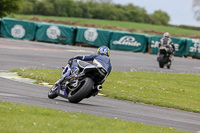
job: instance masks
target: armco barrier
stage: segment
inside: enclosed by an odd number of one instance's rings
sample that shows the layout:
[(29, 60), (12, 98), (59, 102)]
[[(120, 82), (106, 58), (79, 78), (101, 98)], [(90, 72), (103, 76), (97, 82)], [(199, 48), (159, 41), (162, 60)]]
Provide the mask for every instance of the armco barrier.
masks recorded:
[(198, 39), (186, 39), (186, 50), (185, 55), (188, 56), (196, 57), (200, 57), (200, 40)]
[[(172, 40), (175, 46), (175, 51), (174, 55), (176, 56), (180, 56), (180, 57), (185, 55), (186, 45), (186, 39), (184, 38), (170, 37)], [(149, 39), (149, 43), (151, 51), (149, 52), (152, 54), (157, 54), (158, 52), (158, 47), (160, 40), (162, 37), (163, 36), (150, 36)]]
[(56, 24), (42, 23), (37, 23), (37, 29), (36, 36), (35, 40), (40, 41), (51, 42), (55, 43), (70, 44), (74, 44), (75, 34), (75, 27), (63, 25)]
[(110, 49), (121, 50), (127, 51), (140, 52), (144, 52), (142, 53), (146, 52), (147, 45), (148, 41), (148, 35), (142, 34), (138, 34), (126, 32), (114, 31), (116, 32), (112, 32), (110, 42)]
[(36, 24), (33, 22), (28, 21), (20, 20), (9, 18), (4, 18), (2, 19), (1, 28), (1, 32), (2, 36), (6, 38), (10, 38), (26, 40), (34, 40), (36, 29)]
[(110, 35), (111, 31), (110, 30), (106, 30), (93, 28), (77, 27), (76, 42), (84, 43), (99, 47), (100, 46), (108, 46), (109, 48), (109, 43)]

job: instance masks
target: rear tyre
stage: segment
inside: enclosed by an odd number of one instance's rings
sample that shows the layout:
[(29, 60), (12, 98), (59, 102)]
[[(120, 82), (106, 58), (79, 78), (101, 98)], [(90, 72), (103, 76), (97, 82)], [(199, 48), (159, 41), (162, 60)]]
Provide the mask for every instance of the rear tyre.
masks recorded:
[(162, 68), (164, 67), (164, 64), (159, 62), (159, 67)]
[(53, 99), (57, 97), (58, 96), (56, 92), (57, 92), (58, 86), (59, 85), (54, 84), (50, 89), (48, 93), (48, 97), (49, 99)]
[(92, 79), (87, 77), (85, 78), (81, 81), (80, 80), (80, 85), (76, 90), (69, 92), (68, 97), (69, 102), (73, 103), (77, 103), (79, 102), (88, 96), (91, 91), (92, 91), (94, 83)]
[(158, 59), (160, 69), (161, 68), (165, 67), (164, 66), (164, 55), (162, 54), (161, 53)]

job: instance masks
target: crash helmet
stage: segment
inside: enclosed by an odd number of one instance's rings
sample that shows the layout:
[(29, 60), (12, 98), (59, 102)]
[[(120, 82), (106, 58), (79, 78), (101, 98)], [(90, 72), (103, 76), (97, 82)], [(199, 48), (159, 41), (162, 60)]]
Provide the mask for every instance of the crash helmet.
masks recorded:
[(163, 36), (166, 37), (168, 37), (169, 39), (170, 35), (168, 32), (165, 32)]
[(102, 46), (98, 48), (97, 53), (97, 54), (102, 55), (107, 55), (109, 58), (110, 54), (110, 49), (106, 46)]

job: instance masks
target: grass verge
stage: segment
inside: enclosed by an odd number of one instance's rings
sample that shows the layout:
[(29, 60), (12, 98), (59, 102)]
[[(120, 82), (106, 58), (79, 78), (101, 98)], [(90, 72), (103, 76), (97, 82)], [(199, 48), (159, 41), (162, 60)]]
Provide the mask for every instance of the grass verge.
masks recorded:
[(12, 17), (20, 19), (25, 19), (27, 20), (33, 17), (35, 17), (45, 19), (51, 19), (63, 21), (72, 21), (80, 23), (87, 23), (99, 25), (103, 25), (119, 27), (124, 28), (140, 30), (150, 30), (162, 32), (166, 32), (166, 31), (176, 36), (176, 35), (178, 36), (182, 35), (183, 36), (195, 34), (199, 34), (197, 35), (200, 36), (200, 31), (196, 30), (193, 30), (176, 27), (170, 26), (155, 25), (149, 24), (139, 23), (133, 22), (119, 21), (109, 20), (91, 19), (78, 18), (68, 17), (62, 17), (50, 16), (32, 15), (20, 15), (16, 14), (16, 15), (9, 16)]
[(129, 122), (121, 120), (109, 118), (101, 117), (94, 116), (81, 113), (72, 113), (51, 109), (40, 107), (31, 106), (25, 105), (21, 105), (13, 103), (6, 103), (0, 101), (0, 129), (1, 133), (9, 133), (13, 132), (18, 133), (47, 133), (45, 132), (51, 133), (55, 133), (55, 132), (59, 133), (63, 132), (72, 133), (76, 132), (87, 133), (103, 133), (107, 132), (114, 133), (130, 133), (134, 132), (139, 133), (158, 133), (163, 132), (168, 133), (166, 132), (175, 133), (183, 133), (183, 131), (176, 130), (169, 127), (165, 127), (157, 126), (146, 125), (142, 123)]
[[(106, 81), (103, 85), (103, 89), (101, 92), (107, 97), (136, 102), (171, 108), (200, 113), (200, 92), (199, 88), (200, 84), (200, 74), (181, 74), (163, 73), (141, 72), (130, 72), (112, 71)], [(43, 82), (47, 82), (53, 85), (60, 77), (62, 72), (58, 70), (36, 69), (16, 69), (11, 72), (17, 72), (20, 76), (28, 78), (36, 79), (38, 83)]]

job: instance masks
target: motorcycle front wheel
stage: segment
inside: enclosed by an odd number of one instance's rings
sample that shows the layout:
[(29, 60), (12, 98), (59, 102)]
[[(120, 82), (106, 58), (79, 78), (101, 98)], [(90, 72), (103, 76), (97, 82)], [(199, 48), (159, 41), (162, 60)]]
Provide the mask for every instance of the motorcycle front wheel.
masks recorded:
[(48, 97), (49, 99), (53, 99), (57, 97), (58, 96), (56, 92), (58, 88), (58, 85), (54, 84), (50, 89), (48, 93)]
[(78, 88), (74, 90), (69, 92), (68, 97), (69, 102), (73, 103), (77, 103), (81, 101), (82, 100), (87, 97), (92, 90), (94, 85), (94, 82), (91, 78), (87, 77), (85, 78), (84, 79), (80, 81)]

